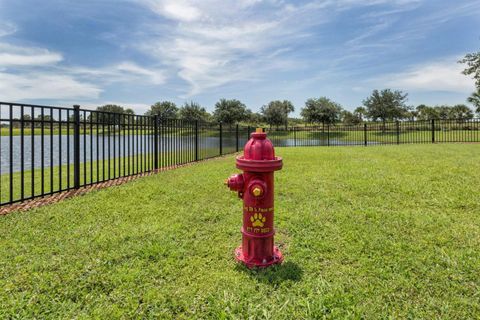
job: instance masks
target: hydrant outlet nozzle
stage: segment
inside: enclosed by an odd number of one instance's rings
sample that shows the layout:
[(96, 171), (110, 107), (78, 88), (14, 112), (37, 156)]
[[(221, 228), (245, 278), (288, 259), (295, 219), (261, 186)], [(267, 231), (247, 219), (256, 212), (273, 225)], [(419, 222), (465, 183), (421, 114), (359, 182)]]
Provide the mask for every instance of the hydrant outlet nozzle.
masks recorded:
[(226, 185), (233, 191), (239, 191), (243, 190), (244, 184), (243, 174), (234, 174), (227, 179), (225, 185)]

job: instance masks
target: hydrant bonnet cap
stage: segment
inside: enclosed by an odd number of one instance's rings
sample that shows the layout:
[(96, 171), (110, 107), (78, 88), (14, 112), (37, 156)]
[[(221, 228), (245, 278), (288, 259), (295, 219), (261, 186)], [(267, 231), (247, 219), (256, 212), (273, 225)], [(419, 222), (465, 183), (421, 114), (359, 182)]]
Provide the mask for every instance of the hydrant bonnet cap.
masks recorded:
[(246, 144), (244, 148), (244, 155), (237, 157), (236, 165), (238, 169), (254, 172), (264, 172), (280, 170), (282, 167), (282, 157), (276, 157), (272, 142), (266, 138), (266, 133), (262, 132), (251, 132), (251, 139)]

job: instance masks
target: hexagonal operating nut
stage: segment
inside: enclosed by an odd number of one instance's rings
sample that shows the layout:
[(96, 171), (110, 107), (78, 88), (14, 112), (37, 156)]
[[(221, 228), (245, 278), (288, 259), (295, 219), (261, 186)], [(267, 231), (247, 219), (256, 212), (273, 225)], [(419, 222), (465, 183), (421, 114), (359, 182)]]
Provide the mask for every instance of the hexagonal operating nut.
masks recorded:
[(259, 186), (255, 186), (252, 190), (252, 195), (256, 197), (260, 197), (263, 193), (263, 191)]

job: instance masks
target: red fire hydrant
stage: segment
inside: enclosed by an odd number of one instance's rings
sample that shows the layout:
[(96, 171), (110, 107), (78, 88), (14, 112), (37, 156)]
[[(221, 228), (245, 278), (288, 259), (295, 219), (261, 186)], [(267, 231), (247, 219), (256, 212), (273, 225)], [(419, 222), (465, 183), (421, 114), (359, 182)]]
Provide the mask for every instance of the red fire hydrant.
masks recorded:
[(233, 174), (225, 182), (232, 191), (237, 191), (239, 197), (243, 199), (243, 226), (241, 230), (242, 234), (242, 245), (235, 250), (235, 258), (250, 268), (255, 267), (265, 267), (283, 262), (282, 252), (274, 245), (274, 171), (282, 169), (282, 158), (275, 155), (272, 143), (262, 129), (257, 129), (250, 137), (244, 148), (244, 155), (236, 157), (236, 167), (245, 172), (241, 174)]

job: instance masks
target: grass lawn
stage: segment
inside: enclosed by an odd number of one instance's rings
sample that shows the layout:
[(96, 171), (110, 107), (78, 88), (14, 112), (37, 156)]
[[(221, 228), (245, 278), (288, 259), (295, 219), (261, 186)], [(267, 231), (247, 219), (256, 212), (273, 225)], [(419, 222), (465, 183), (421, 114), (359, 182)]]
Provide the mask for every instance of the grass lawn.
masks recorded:
[(53, 205), (0, 218), (0, 318), (259, 318), (455, 318), (462, 319), (479, 317), (480, 311), (480, 145), (401, 145), (397, 146), (318, 148), (277, 148), (277, 153), (284, 157), (284, 169), (276, 174), (276, 240), (285, 255), (285, 264), (267, 270), (251, 271), (234, 263), (233, 250), (240, 243), (241, 201), (223, 185), (223, 180), (235, 170), (232, 156), (140, 179), (124, 185), (94, 192)]

